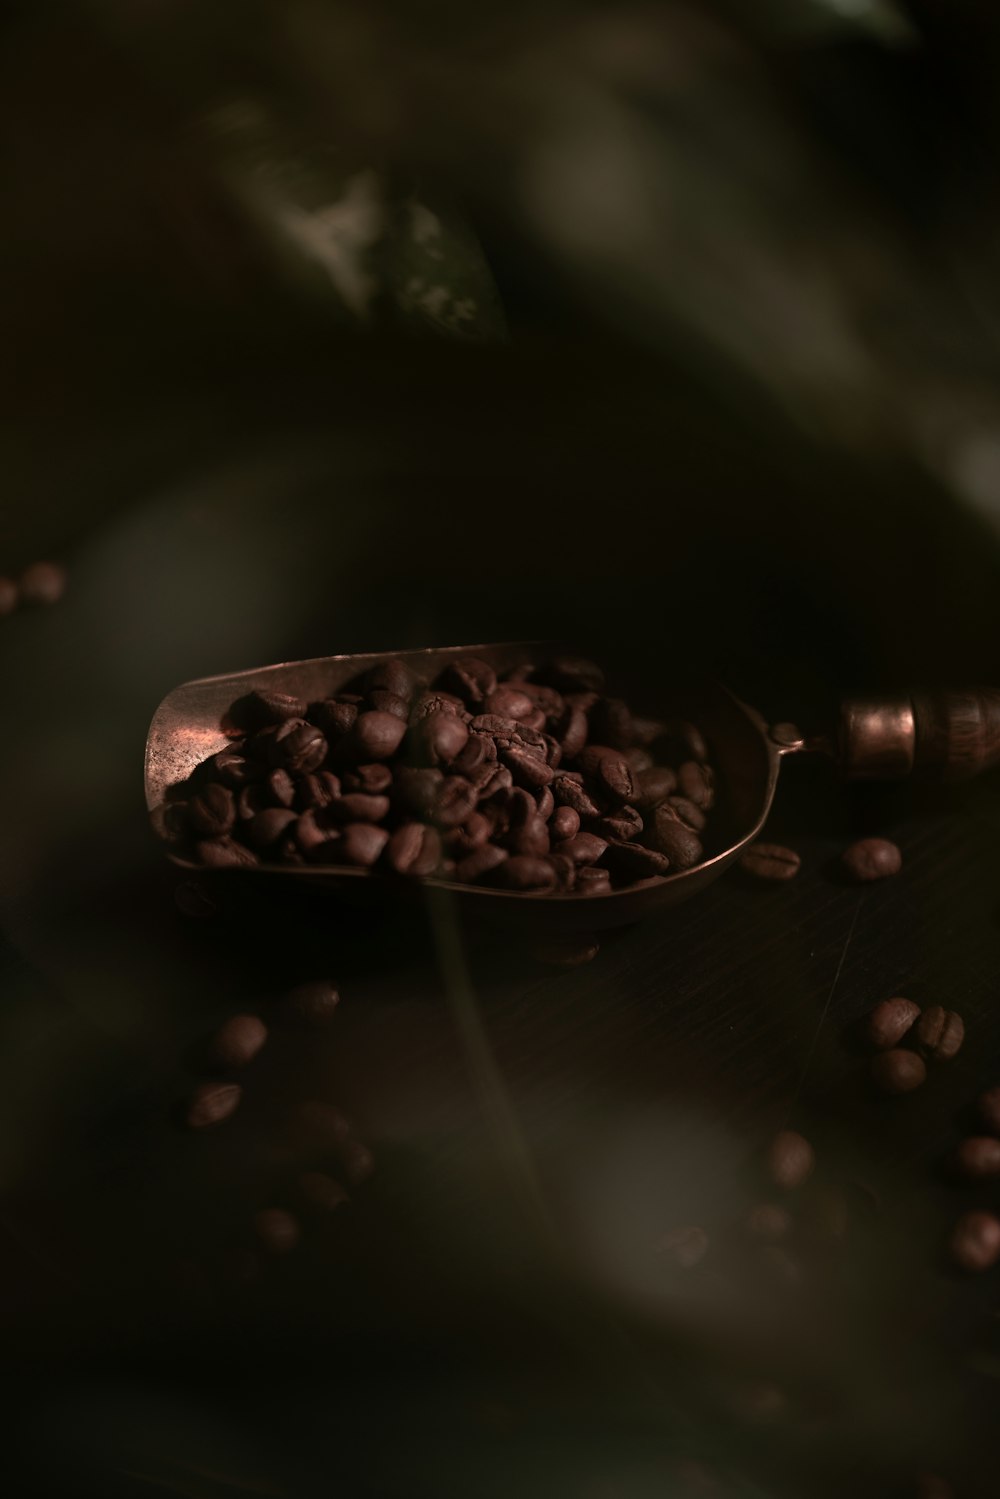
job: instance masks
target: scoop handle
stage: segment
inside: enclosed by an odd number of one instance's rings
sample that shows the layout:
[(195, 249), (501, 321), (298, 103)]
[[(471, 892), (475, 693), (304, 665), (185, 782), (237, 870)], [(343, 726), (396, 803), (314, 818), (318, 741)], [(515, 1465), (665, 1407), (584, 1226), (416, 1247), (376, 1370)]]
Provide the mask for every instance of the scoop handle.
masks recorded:
[(1000, 763), (1000, 689), (978, 687), (963, 690), (923, 691), (873, 698), (846, 698), (841, 706), (836, 754), (844, 774), (853, 779), (891, 779), (924, 773), (948, 781), (967, 779)]

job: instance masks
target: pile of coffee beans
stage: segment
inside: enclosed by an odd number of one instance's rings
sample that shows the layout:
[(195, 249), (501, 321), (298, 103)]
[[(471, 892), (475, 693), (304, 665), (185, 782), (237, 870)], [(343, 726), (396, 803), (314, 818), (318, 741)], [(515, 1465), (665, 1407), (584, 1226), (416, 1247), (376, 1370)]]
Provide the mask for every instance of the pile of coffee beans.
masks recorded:
[(384, 659), (346, 690), (311, 704), (279, 693), (255, 692), (233, 704), (225, 720), (232, 742), (199, 766), (153, 815), (157, 831), (190, 859), (211, 868), (264, 864), (375, 867), (393, 876), (430, 877), (521, 892), (594, 894), (692, 867), (704, 858), (702, 835), (716, 795), (706, 742), (695, 724), (646, 719), (606, 692), (602, 670), (591, 661), (570, 657), (515, 668), (499, 676), (488, 661), (457, 657), (431, 683), (421, 679), (403, 659)]

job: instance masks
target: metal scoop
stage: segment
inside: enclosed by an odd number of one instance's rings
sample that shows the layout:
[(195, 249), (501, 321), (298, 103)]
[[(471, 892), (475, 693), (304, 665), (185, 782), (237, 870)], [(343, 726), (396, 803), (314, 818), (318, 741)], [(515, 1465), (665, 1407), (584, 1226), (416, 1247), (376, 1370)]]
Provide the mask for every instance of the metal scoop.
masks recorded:
[[(626, 888), (590, 895), (507, 891), (431, 879), (420, 883), (446, 890), (470, 913), (502, 920), (544, 936), (619, 927), (692, 896), (718, 878), (759, 835), (770, 809), (783, 757), (816, 749), (837, 759), (844, 774), (855, 779), (891, 779), (927, 770), (951, 780), (969, 777), (1000, 761), (1000, 691), (989, 689), (844, 701), (835, 737), (806, 739), (789, 723), (769, 727), (760, 714), (721, 685), (706, 685), (665, 702), (635, 704), (646, 713), (679, 714), (696, 722), (709, 743), (719, 796), (713, 820), (716, 851), (695, 867), (639, 882)], [(146, 800), (150, 811), (161, 804), (169, 787), (186, 779), (198, 764), (230, 742), (221, 726), (230, 704), (253, 690), (280, 692), (311, 701), (333, 695), (369, 668), (388, 659), (401, 658), (429, 682), (457, 657), (473, 655), (491, 663), (498, 672), (554, 654), (552, 643), (529, 642), (316, 658), (193, 681), (173, 689), (156, 710), (148, 733), (145, 761)], [(340, 866), (290, 866), (264, 863), (250, 870), (205, 870), (171, 851), (172, 862), (215, 879), (273, 878), (341, 892), (384, 893), (386, 881), (367, 869)]]

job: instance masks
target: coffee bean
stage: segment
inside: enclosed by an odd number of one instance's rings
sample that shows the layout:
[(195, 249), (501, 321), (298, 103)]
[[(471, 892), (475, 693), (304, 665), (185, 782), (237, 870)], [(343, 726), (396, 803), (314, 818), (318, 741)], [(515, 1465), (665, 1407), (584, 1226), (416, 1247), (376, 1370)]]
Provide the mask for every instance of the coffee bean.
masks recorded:
[(254, 1230), (258, 1241), (263, 1249), (271, 1254), (283, 1254), (291, 1251), (298, 1245), (301, 1235), (301, 1230), (298, 1221), (292, 1214), (281, 1208), (266, 1208), (257, 1212), (254, 1217)]
[(665, 875), (670, 869), (670, 860), (662, 853), (632, 842), (609, 843), (602, 860), (616, 883), (628, 883)]
[(569, 806), (561, 806), (556, 808), (551, 820), (551, 835), (554, 842), (562, 842), (573, 838), (580, 829), (580, 815)]
[(767, 1156), (767, 1166), (768, 1174), (773, 1183), (784, 1190), (792, 1190), (802, 1185), (812, 1173), (815, 1165), (815, 1157), (812, 1146), (800, 1133), (790, 1130), (782, 1130), (775, 1135), (770, 1144)]
[(652, 827), (647, 829), (649, 838), (654, 847), (667, 857), (674, 868), (680, 870), (696, 866), (703, 857), (702, 845), (695, 833), (685, 826), (669, 803), (661, 803), (653, 812)]
[(524, 682), (519, 684), (520, 688), (531, 701), (536, 712), (541, 712), (546, 719), (554, 724), (563, 717), (567, 704), (562, 694), (551, 686), (535, 682)]
[(279, 768), (271, 771), (267, 778), (266, 785), (267, 792), (273, 804), (286, 808), (292, 807), (295, 799), (296, 789), (291, 776), (283, 769)]
[(238, 1107), (242, 1097), (242, 1088), (237, 1084), (228, 1082), (224, 1083), (206, 1082), (196, 1089), (186, 1109), (185, 1122), (192, 1128), (204, 1128), (218, 1124), (231, 1117)]
[(229, 1069), (239, 1068), (248, 1065), (262, 1048), (268, 1037), (267, 1027), (258, 1016), (251, 1014), (241, 1014), (232, 1017), (221, 1026), (213, 1038), (210, 1049), (210, 1059), (214, 1065)]
[(298, 1176), (296, 1184), (300, 1198), (306, 1207), (320, 1213), (328, 1214), (336, 1211), (350, 1201), (349, 1195), (344, 1187), (332, 1177), (320, 1172), (304, 1172)]
[(990, 1136), (971, 1136), (961, 1142), (956, 1152), (954, 1165), (957, 1173), (968, 1180), (980, 1180), (1000, 1176), (1000, 1140)]
[(487, 713), (514, 720), (523, 720), (529, 718), (535, 711), (536, 705), (532, 698), (516, 686), (505, 684), (496, 688), (485, 701), (484, 707)]
[(373, 1153), (361, 1141), (351, 1138), (343, 1142), (338, 1151), (339, 1164), (351, 1185), (357, 1185), (372, 1174), (375, 1165)]
[(256, 814), (247, 824), (246, 835), (250, 843), (258, 850), (262, 850), (276, 843), (297, 821), (297, 814), (292, 810), (280, 808), (269, 808)]
[(654, 764), (652, 754), (647, 750), (637, 746), (624, 749), (623, 754), (636, 776), (640, 776), (646, 771), (652, 769)]
[(394, 796), (403, 810), (419, 818), (430, 818), (444, 783), (444, 774), (437, 768), (412, 768), (403, 766), (397, 771), (394, 788)]
[(920, 1007), (908, 999), (898, 997), (883, 1001), (873, 1009), (865, 1019), (865, 1035), (869, 1044), (879, 1050), (886, 1050), (896, 1046), (909, 1031), (920, 1014)]
[(17, 606), (19, 599), (19, 592), (16, 582), (7, 576), (0, 576), (0, 617), (6, 617), (13, 613)]
[(552, 779), (551, 786), (557, 805), (569, 806), (580, 818), (594, 818), (601, 814), (597, 804), (585, 790), (580, 782), (564, 771)]
[(441, 674), (436, 685), (459, 696), (471, 708), (481, 706), (497, 687), (497, 677), (494, 668), (488, 663), (477, 658), (463, 658), (448, 666)]
[(552, 888), (556, 881), (555, 872), (549, 860), (527, 856), (516, 856), (510, 858), (500, 866), (497, 872), (497, 880), (507, 888), (522, 891)]
[(661, 1238), (656, 1247), (656, 1253), (684, 1270), (692, 1269), (704, 1259), (709, 1249), (709, 1242), (707, 1234), (701, 1227), (694, 1225), (684, 1225), (671, 1230)]
[(887, 840), (878, 838), (868, 838), (856, 842), (848, 847), (842, 855), (842, 866), (851, 879), (859, 883), (866, 883), (895, 875), (901, 869), (902, 857), (900, 851), (896, 845)]
[(339, 800), (342, 794), (341, 780), (331, 771), (321, 771), (313, 774), (307, 774), (298, 778), (295, 797), (297, 807), (303, 811), (308, 809), (319, 810), (329, 807), (333, 802)]
[(340, 840), (339, 830), (320, 824), (317, 819), (317, 812), (311, 808), (300, 814), (290, 831), (295, 846), (302, 857), (312, 862), (322, 862), (334, 843)]
[(414, 877), (426, 877), (433, 873), (441, 859), (441, 837), (434, 828), (419, 822), (410, 822), (402, 825), (393, 832), (386, 845), (383, 857), (387, 865), (398, 874)]
[(611, 746), (621, 751), (627, 750), (634, 740), (631, 713), (622, 699), (602, 697), (596, 700), (591, 709), (588, 716), (591, 734), (599, 743)]
[(447, 692), (436, 691), (422, 693), (413, 700), (410, 713), (410, 724), (415, 725), (425, 717), (438, 713), (448, 713), (460, 717), (463, 722), (469, 723), (471, 717), (461, 698)]
[(207, 840), (198, 843), (195, 850), (196, 856), (200, 863), (209, 868), (218, 868), (255, 867), (259, 861), (253, 852), (230, 838)]
[(68, 577), (67, 570), (61, 564), (47, 561), (39, 561), (28, 566), (22, 573), (18, 581), (19, 598), (22, 604), (47, 606), (52, 605), (59, 601), (65, 592)]
[(407, 702), (413, 697), (418, 685), (418, 678), (412, 669), (404, 662), (398, 658), (389, 658), (375, 664), (368, 672), (365, 678), (365, 687), (369, 694), (375, 691), (385, 691)]
[(784, 882), (796, 877), (802, 861), (795, 851), (777, 844), (757, 843), (750, 846), (740, 859), (740, 867), (747, 873), (760, 880), (772, 882)]
[(337, 861), (356, 866), (369, 867), (377, 862), (389, 838), (388, 830), (369, 822), (354, 822), (346, 825), (343, 829), (342, 836), (337, 846)]
[(581, 708), (572, 704), (566, 704), (561, 714), (553, 725), (555, 735), (562, 749), (563, 755), (566, 759), (574, 759), (585, 746), (589, 730), (588, 718)]
[(478, 783), (480, 775), (485, 779), (497, 762), (497, 752), (495, 742), (486, 736), (479, 734), (470, 734), (465, 746), (455, 757), (451, 766), (452, 770)]
[(709, 767), (694, 759), (681, 764), (677, 772), (678, 786), (681, 795), (702, 810), (710, 810), (714, 801), (714, 777)]
[(450, 831), (446, 836), (446, 840), (449, 853), (456, 858), (463, 857), (475, 851), (489, 841), (493, 828), (492, 820), (481, 812), (477, 811), (472, 813), (462, 825)]
[(980, 1121), (984, 1128), (1000, 1137), (1000, 1085), (991, 1088), (981, 1093), (977, 1102), (977, 1110)]
[(754, 1207), (749, 1214), (746, 1221), (747, 1232), (754, 1238), (770, 1242), (775, 1242), (788, 1236), (792, 1226), (791, 1216), (786, 1209), (776, 1204), (764, 1202)]
[(924, 1057), (938, 1061), (952, 1059), (960, 1049), (964, 1039), (964, 1023), (960, 1015), (936, 1005), (926, 1008), (915, 1025), (913, 1036), (918, 1049)]
[(551, 782), (535, 791), (537, 815), (547, 822), (551, 819), (555, 811), (555, 801), (551, 789)]
[(501, 759), (511, 773), (513, 779), (517, 784), (533, 789), (540, 788), (552, 781), (554, 771), (545, 761), (538, 758), (529, 747), (511, 745), (500, 750)]
[(922, 1085), (926, 1079), (926, 1068), (921, 1058), (914, 1052), (898, 1049), (893, 1049), (880, 1053), (871, 1062), (871, 1076), (876, 1086), (882, 1091), (889, 1094), (901, 1094), (912, 1091)]
[(407, 741), (408, 753), (415, 763), (422, 765), (448, 765), (463, 751), (470, 737), (469, 730), (465, 723), (454, 714), (440, 712), (428, 715), (411, 728)]
[(677, 782), (675, 773), (671, 768), (663, 766), (652, 766), (651, 768), (638, 771), (638, 794), (636, 799), (639, 810), (651, 810), (675, 791)]
[(574, 837), (559, 844), (556, 852), (570, 858), (576, 865), (596, 863), (608, 849), (608, 841), (591, 833), (581, 832)]
[(330, 803), (329, 807), (325, 809), (325, 817), (332, 823), (365, 822), (378, 823), (387, 816), (390, 806), (390, 801), (388, 797), (355, 792), (344, 795)]
[(633, 800), (636, 788), (635, 779), (629, 763), (614, 749), (606, 746), (596, 745), (585, 748), (578, 758), (581, 770), (599, 795), (605, 796), (618, 803), (625, 803)]
[(358, 708), (356, 704), (339, 701), (335, 699), (329, 699), (309, 704), (307, 718), (324, 733), (330, 744), (337, 744), (350, 733), (358, 717)]
[(513, 854), (543, 857), (550, 852), (550, 836), (548, 826), (540, 817), (534, 816), (519, 826), (512, 829), (508, 837), (508, 846)]
[(609, 870), (593, 866), (585, 866), (577, 869), (575, 887), (581, 894), (592, 895), (607, 893), (611, 888), (611, 879)]
[(538, 682), (551, 686), (562, 692), (600, 692), (604, 685), (604, 674), (596, 663), (581, 657), (562, 656), (552, 660), (536, 671), (535, 677)]
[(236, 816), (236, 805), (233, 793), (228, 787), (215, 783), (209, 785), (200, 793), (192, 798), (187, 805), (187, 820), (194, 834), (210, 839), (222, 837), (232, 829)]
[(568, 857), (555, 851), (549, 857), (555, 874), (557, 885), (560, 891), (566, 893), (574, 890), (578, 884), (577, 876), (581, 870), (596, 867), (594, 866), (578, 866)]
[(510, 770), (505, 766), (497, 766), (484, 781), (475, 788), (482, 801), (488, 801), (502, 793), (510, 790), (513, 785), (513, 778)]
[(242, 720), (244, 716), (248, 727), (256, 728), (271, 724), (277, 724), (290, 720), (304, 720), (308, 706), (300, 699), (283, 693), (263, 691), (254, 691), (243, 701), (245, 705), (245, 713), (240, 715)]
[(283, 1020), (289, 1020), (313, 1028), (323, 1028), (331, 1021), (339, 1004), (340, 996), (335, 986), (329, 980), (314, 980), (299, 985), (286, 991), (279, 1000), (277, 1014)]
[(393, 778), (391, 769), (385, 763), (372, 763), (345, 770), (341, 778), (343, 791), (347, 793), (360, 793), (375, 796), (384, 794), (391, 788)]
[(644, 825), (643, 820), (634, 807), (624, 806), (594, 821), (589, 830), (610, 841), (634, 842), (643, 831)]
[(338, 752), (344, 759), (359, 763), (384, 760), (393, 754), (400, 745), (407, 727), (403, 721), (393, 714), (373, 709), (359, 714), (350, 733)]
[(318, 769), (325, 759), (328, 751), (327, 741), (320, 730), (313, 724), (295, 720), (289, 720), (276, 728), (266, 741), (266, 751), (271, 763), (292, 772), (310, 772)]
[(672, 795), (667, 798), (667, 804), (673, 811), (682, 824), (695, 832), (701, 832), (706, 824), (706, 816), (704, 812), (688, 799), (677, 795)]
[(206, 763), (206, 770), (224, 784), (237, 790), (247, 784), (264, 780), (266, 776), (265, 769), (236, 748), (229, 748), (219, 752)]
[(488, 843), (458, 861), (455, 871), (455, 877), (462, 883), (478, 883), (508, 861), (510, 857), (507, 850), (495, 844)]
[(994, 1214), (979, 1210), (965, 1212), (959, 1219), (953, 1230), (949, 1243), (949, 1250), (952, 1261), (959, 1268), (970, 1273), (981, 1273), (993, 1267), (1000, 1258), (1000, 1220)]
[(465, 822), (476, 808), (479, 794), (476, 788), (465, 778), (454, 775), (446, 778), (440, 788), (434, 802), (432, 810), (432, 820), (441, 827), (449, 828), (458, 826)]
[(391, 714), (408, 723), (410, 710), (408, 701), (388, 691), (377, 689), (367, 694), (367, 703), (371, 709)]

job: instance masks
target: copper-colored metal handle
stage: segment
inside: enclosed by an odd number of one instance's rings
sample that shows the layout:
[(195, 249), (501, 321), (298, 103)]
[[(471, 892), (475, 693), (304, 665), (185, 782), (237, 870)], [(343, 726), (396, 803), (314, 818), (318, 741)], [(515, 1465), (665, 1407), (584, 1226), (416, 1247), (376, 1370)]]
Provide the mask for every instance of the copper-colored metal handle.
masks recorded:
[(925, 772), (946, 780), (966, 779), (1000, 763), (1000, 689), (974, 688), (968, 690), (908, 693), (891, 697), (849, 699), (842, 703), (836, 753), (845, 774), (853, 779), (887, 779)]

